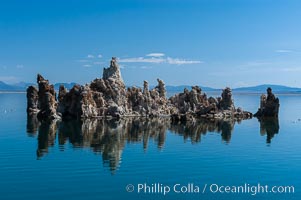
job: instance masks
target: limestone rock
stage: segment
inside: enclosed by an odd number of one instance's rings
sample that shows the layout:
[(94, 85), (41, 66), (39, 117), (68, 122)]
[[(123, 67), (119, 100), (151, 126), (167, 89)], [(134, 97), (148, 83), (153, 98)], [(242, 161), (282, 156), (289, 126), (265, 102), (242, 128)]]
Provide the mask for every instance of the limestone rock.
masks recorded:
[(72, 89), (68, 92), (64, 87), (60, 87), (59, 96), (59, 101), (58, 112), (62, 113), (63, 117), (68, 117), (80, 119), (81, 118), (97, 117), (98, 115), (98, 111), (96, 102), (94, 100), (94, 94), (89, 86), (89, 85), (82, 86), (78, 85), (74, 85)]
[(54, 89), (54, 86), (49, 84), (49, 81), (45, 79), (39, 74), (37, 76), (37, 81), (39, 89), (38, 90), (38, 107), (39, 111), (37, 115), (37, 116), (39, 120), (52, 119), (56, 119), (61, 118), (57, 115), (56, 111), (57, 105), (56, 97), (56, 93)]
[(66, 95), (68, 92), (68, 90), (63, 86), (65, 85), (60, 85), (59, 89), (58, 100), (59, 103), (57, 108), (57, 112), (62, 113), (64, 112), (66, 104), (65, 106), (65, 104), (64, 99)]
[(81, 87), (80, 95), (81, 99), (80, 101), (81, 109), (81, 117), (84, 118), (93, 117), (97, 117), (98, 115), (98, 110), (96, 106), (97, 106), (96, 102), (94, 100), (94, 96), (89, 86), (87, 85), (83, 87)]
[(279, 109), (280, 105), (279, 103), (279, 99), (275, 97), (276, 96), (272, 93), (272, 89), (270, 88), (271, 87), (267, 88), (267, 96), (263, 94), (260, 99), (260, 107), (256, 113), (253, 115), (256, 117), (278, 117)]
[(90, 86), (89, 86), (93, 95), (93, 98), (96, 103), (96, 106), (99, 110), (99, 115), (109, 115), (113, 112), (108, 110), (110, 105), (107, 103), (113, 101), (115, 107), (115, 104), (122, 108), (117, 109), (118, 113), (113, 114), (124, 115), (128, 110), (127, 105), (127, 101), (126, 88), (121, 76), (120, 69), (118, 65), (117, 61), (115, 57), (113, 57), (110, 63), (110, 68), (104, 68), (103, 75), (103, 79), (96, 79), (91, 82)]
[(37, 88), (33, 86), (29, 86), (27, 89), (27, 113), (37, 113), (39, 112), (38, 105), (38, 98), (39, 100), (38, 92)]
[(117, 81), (123, 82), (122, 78), (121, 77), (120, 69), (118, 65), (116, 57), (112, 57), (112, 59), (110, 63), (110, 67), (108, 68), (104, 68), (103, 71), (103, 78), (104, 80), (108, 79), (112, 78), (110, 79), (115, 79)]
[[(175, 95), (169, 98), (171, 104), (176, 108), (178, 113), (180, 114), (184, 114), (188, 112), (192, 112), (196, 113), (198, 112), (202, 112), (202, 110), (205, 110), (205, 107), (208, 108), (209, 104), (208, 100), (206, 95), (201, 93), (201, 89), (197, 86), (193, 86), (191, 91), (185, 88), (183, 92)], [(210, 109), (205, 111), (205, 112), (209, 112), (211, 110)]]
[(219, 103), (219, 107), (224, 110), (233, 110), (234, 108), (234, 104), (232, 98), (232, 90), (228, 87), (226, 87), (223, 91), (221, 97), (222, 97)]
[(155, 88), (150, 91), (149, 92), (148, 86), (148, 82), (144, 81), (144, 85), (143, 92), (141, 88), (131, 87), (133, 88), (128, 88), (127, 92), (128, 106), (131, 115), (142, 116), (154, 116), (169, 115), (170, 113), (170, 107), (168, 107), (167, 102), (168, 102), (166, 98), (166, 91), (164, 83), (159, 78), (158, 84)]
[(243, 119), (252, 117), (251, 114), (240, 109), (235, 109), (230, 88), (225, 88), (222, 93), (221, 97), (216, 98), (210, 97), (208, 99), (206, 94), (202, 92), (201, 88), (197, 86), (193, 86), (191, 91), (184, 89), (183, 93), (176, 94), (168, 99), (165, 84), (161, 79), (157, 79), (158, 85), (150, 90), (147, 80), (143, 82), (143, 88), (137, 87), (126, 88), (121, 76), (120, 70), (116, 58), (113, 57), (108, 68), (104, 68), (102, 78), (97, 78), (89, 84), (83, 85), (75, 84), (69, 92), (64, 86), (60, 86), (57, 99), (53, 85), (50, 85), (48, 80), (44, 79), (41, 75), (38, 75), (37, 80), (39, 86), (38, 90), (33, 87), (29, 87), (27, 92), (28, 104), (28, 111), (34, 111), (39, 110), (38, 117), (40, 120), (56, 118), (60, 116), (73, 119), (103, 117), (113, 117), (118, 118), (130, 116), (147, 117), (169, 116), (174, 121), (193, 121), (197, 118), (206, 118), (210, 119), (231, 118)]
[(158, 84), (158, 86), (156, 86), (155, 90), (158, 92), (160, 97), (166, 98), (166, 93), (165, 84), (162, 80), (158, 79), (157, 78)]
[(192, 120), (196, 118), (219, 119), (228, 118), (247, 119), (252, 117), (252, 113), (244, 111), (240, 108), (239, 109), (235, 109), (232, 98), (231, 88), (225, 88), (222, 93), (221, 97), (216, 98), (210, 97), (208, 99), (206, 94), (202, 94), (202, 90), (198, 86), (194, 86), (191, 91), (185, 88), (183, 93), (176, 94), (169, 99), (171, 104), (173, 105), (172, 114), (171, 119), (175, 122), (179, 121), (184, 122), (182, 121)]
[(149, 90), (149, 86), (147, 81), (144, 81), (143, 88), (143, 94), (147, 97), (151, 96), (150, 95)]

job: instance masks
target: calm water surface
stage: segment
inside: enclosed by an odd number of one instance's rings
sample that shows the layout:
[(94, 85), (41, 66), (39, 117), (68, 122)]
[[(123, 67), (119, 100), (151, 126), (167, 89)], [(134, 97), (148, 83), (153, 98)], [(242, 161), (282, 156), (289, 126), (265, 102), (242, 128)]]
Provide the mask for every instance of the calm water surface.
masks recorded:
[[(23, 199), (37, 200), (44, 199), (94, 199), (213, 199), (301, 199), (301, 96), (293, 95), (278, 95), (281, 104), (279, 120), (269, 120), (260, 122), (256, 119), (246, 120), (241, 122), (227, 121), (199, 121), (182, 125), (171, 125), (167, 119), (152, 120), (138, 119), (130, 119), (118, 121), (103, 121), (87, 120), (83, 122), (70, 121), (66, 122), (38, 123), (34, 117), (27, 118), (26, 111), (26, 94), (0, 94), (0, 193), (0, 199), (8, 200)], [(207, 184), (230, 185), (244, 185), (245, 183), (250, 185), (295, 186), (295, 194), (213, 194), (209, 192), (209, 188), (202, 194), (203, 186)], [(136, 187), (139, 183), (151, 185), (157, 183), (172, 187), (177, 183), (184, 186), (191, 183), (200, 187), (200, 193), (196, 194), (191, 193), (179, 194), (172, 192), (166, 195), (137, 193), (137, 187), (133, 193), (128, 193), (125, 188), (128, 184), (132, 184)], [(240, 106), (249, 111), (256, 112), (259, 104), (259, 95), (234, 95), (235, 105)]]

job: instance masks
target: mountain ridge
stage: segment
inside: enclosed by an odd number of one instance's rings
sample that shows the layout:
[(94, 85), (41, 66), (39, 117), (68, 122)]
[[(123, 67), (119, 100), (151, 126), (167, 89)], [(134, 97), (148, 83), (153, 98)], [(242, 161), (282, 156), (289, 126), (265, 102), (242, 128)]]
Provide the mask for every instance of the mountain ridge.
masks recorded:
[[(262, 84), (260, 85), (243, 87), (233, 88), (232, 90), (233, 92), (256, 93), (264, 93), (268, 87), (271, 87), (275, 93), (300, 93), (301, 95), (301, 88), (295, 87), (291, 87), (283, 85), (271, 84)], [(37, 86), (36, 84), (24, 82), (21, 82), (13, 84), (9, 84), (2, 81), (0, 81), (0, 91), (4, 91), (13, 92), (13, 91), (20, 92), (25, 92), (28, 86), (32, 85)], [(190, 90), (192, 86), (190, 85), (176, 85), (178, 86), (170, 85), (166, 85), (166, 90), (170, 92), (178, 92), (182, 91), (186, 88)], [(69, 83), (56, 83), (54, 84), (55, 90), (59, 90), (60, 85), (64, 85), (67, 89), (71, 89), (77, 83), (73, 82)], [(220, 88), (215, 88), (203, 86), (198, 86), (205, 92), (217, 92), (223, 90)], [(150, 86), (150, 88), (156, 87), (154, 86)], [(127, 86), (130, 87), (132, 86)]]

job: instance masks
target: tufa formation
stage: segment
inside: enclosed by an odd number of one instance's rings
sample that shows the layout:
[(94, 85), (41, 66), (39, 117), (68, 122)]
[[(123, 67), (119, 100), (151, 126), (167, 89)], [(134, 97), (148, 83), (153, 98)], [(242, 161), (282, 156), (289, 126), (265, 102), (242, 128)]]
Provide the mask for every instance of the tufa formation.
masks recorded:
[(260, 107), (258, 110), (254, 115), (254, 116), (259, 118), (266, 117), (275, 117), (277, 118), (278, 116), (280, 104), (279, 103), (279, 99), (275, 97), (276, 96), (272, 93), (272, 89), (270, 87), (268, 88), (267, 89), (267, 95), (262, 94), (260, 100)]
[[(194, 86), (190, 91), (186, 89), (182, 92), (167, 99), (167, 92), (165, 88), (165, 84), (162, 80), (157, 79), (158, 84), (155, 88), (149, 89), (148, 81), (144, 81), (143, 88), (133, 87), (126, 88), (121, 76), (120, 69), (114, 56), (110, 63), (110, 67), (103, 69), (103, 78), (93, 80), (90, 84), (82, 85), (75, 85), (69, 92), (62, 84), (57, 95), (52, 84), (40, 75), (37, 76), (38, 89), (32, 86), (28, 87), (27, 92), (27, 111), (29, 115), (36, 113), (40, 121), (63, 118), (64, 119), (73, 119), (105, 117), (112, 117), (116, 118), (127, 117), (160, 117), (165, 116), (170, 117), (174, 123), (193, 120), (197, 118), (218, 119), (230, 118), (235, 119), (247, 119), (252, 117), (252, 114), (240, 108), (235, 108), (232, 96), (232, 92), (230, 88), (225, 88), (222, 92), (221, 97), (215, 98), (211, 97), (207, 98), (207, 96), (200, 87)], [(264, 104), (266, 114), (270, 100), (267, 100)], [(268, 96), (268, 99), (272, 98)]]

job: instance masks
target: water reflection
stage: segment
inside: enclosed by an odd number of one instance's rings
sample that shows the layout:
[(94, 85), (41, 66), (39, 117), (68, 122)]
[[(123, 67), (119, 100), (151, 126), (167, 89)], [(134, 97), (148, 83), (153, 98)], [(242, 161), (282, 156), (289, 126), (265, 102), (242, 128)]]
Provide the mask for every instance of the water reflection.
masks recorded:
[(33, 136), (37, 133), (39, 125), (40, 124), (37, 118), (37, 114), (28, 114), (27, 117), (27, 121), (26, 128), (28, 135), (29, 136)]
[(52, 123), (42, 122), (39, 127), (38, 134), (38, 145), (37, 154), (37, 158), (41, 158), (45, 153), (48, 153), (48, 148), (52, 146), (54, 146), (55, 142), (57, 128), (57, 124), (54, 120)]
[(184, 139), (185, 140), (190, 139), (192, 143), (197, 143), (201, 141), (201, 135), (204, 135), (208, 133), (208, 132), (212, 132), (221, 133), (222, 140), (228, 143), (231, 139), (231, 137), (235, 122), (234, 120), (210, 120), (202, 119), (204, 120), (189, 121), (183, 124), (174, 124), (170, 126), (170, 130), (175, 133), (181, 135), (183, 135)]
[(48, 152), (48, 148), (54, 145), (57, 134), (58, 136), (58, 140), (61, 150), (65, 145), (67, 143), (71, 143), (74, 148), (89, 148), (93, 150), (93, 152), (98, 153), (102, 155), (103, 163), (112, 171), (116, 170), (120, 162), (122, 152), (127, 142), (128, 143), (142, 143), (145, 150), (148, 148), (149, 140), (154, 140), (160, 150), (164, 144), (166, 136), (166, 132), (170, 123), (168, 119), (164, 118), (158, 119), (136, 119), (132, 118), (121, 120), (106, 120), (88, 119), (83, 121), (69, 120), (71, 121), (58, 122), (54, 121), (48, 122), (45, 121), (41, 123), (34, 117), (29, 116), (27, 122), (27, 132), (32, 135), (36, 134), (38, 131), (38, 137), (37, 158), (39, 159)]
[(120, 123), (112, 121), (108, 121), (100, 120), (102, 121), (88, 119), (80, 122), (75, 120), (64, 122), (60, 124), (58, 135), (59, 139), (59, 144), (64, 145), (67, 141), (73, 145), (73, 147), (88, 147), (92, 149), (95, 153), (101, 153), (103, 160), (104, 164), (107, 165), (113, 172), (117, 167), (120, 160), (122, 151), (125, 145), (125, 141), (124, 128)]
[[(202, 136), (210, 132), (219, 133), (222, 140), (228, 143), (230, 142), (234, 126), (237, 121), (229, 119), (227, 120), (203, 120), (189, 121), (185, 123), (172, 124), (168, 118), (156, 118), (152, 119), (140, 118), (130, 118), (118, 120), (106, 120), (88, 119), (81, 121), (72, 120), (61, 122), (52, 121), (39, 123), (35, 116), (28, 116), (27, 127), (27, 131), (31, 136), (38, 132), (38, 136), (37, 157), (40, 158), (48, 152), (49, 147), (53, 146), (58, 134), (58, 142), (61, 149), (65, 148), (68, 143), (72, 144), (72, 148), (89, 148), (94, 152), (101, 155), (104, 165), (113, 172), (118, 168), (121, 158), (123, 150), (128, 143), (140, 143), (145, 151), (151, 140), (155, 143), (158, 149), (162, 149), (165, 143), (166, 135), (167, 131), (183, 137), (184, 141), (189, 140), (193, 143), (197, 143), (201, 142)], [(279, 124), (278, 119), (263, 119), (260, 121), (261, 135), (267, 135), (267, 143), (270, 143), (272, 138), (279, 130)]]
[(278, 134), (279, 130), (279, 122), (278, 118), (271, 117), (269, 118), (261, 118), (258, 120), (260, 123), (260, 133), (262, 136), (266, 135), (266, 143), (269, 144), (271, 143), (271, 139), (273, 138), (275, 134)]

